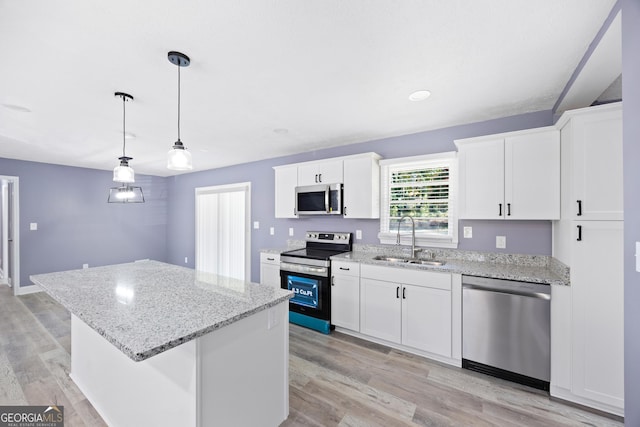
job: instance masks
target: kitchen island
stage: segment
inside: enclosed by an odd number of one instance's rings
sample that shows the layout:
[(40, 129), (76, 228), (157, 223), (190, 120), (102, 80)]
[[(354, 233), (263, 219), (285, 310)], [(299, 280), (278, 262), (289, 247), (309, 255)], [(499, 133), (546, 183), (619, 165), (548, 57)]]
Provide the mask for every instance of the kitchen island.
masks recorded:
[(154, 261), (132, 263), (30, 276), (31, 280), (71, 312), (71, 377), (107, 423), (112, 426), (145, 425), (167, 426), (252, 425), (277, 426), (288, 417), (288, 302), (291, 292)]

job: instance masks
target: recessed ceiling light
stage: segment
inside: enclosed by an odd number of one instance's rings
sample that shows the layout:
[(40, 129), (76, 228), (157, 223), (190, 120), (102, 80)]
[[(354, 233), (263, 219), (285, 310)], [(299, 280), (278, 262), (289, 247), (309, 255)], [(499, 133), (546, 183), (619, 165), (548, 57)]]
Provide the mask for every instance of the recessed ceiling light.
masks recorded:
[(285, 128), (277, 128), (273, 130), (274, 133), (281, 134), (281, 135), (288, 134), (289, 132), (289, 130)]
[(409, 95), (409, 100), (414, 101), (421, 101), (426, 99), (431, 96), (431, 92), (427, 90), (419, 90), (414, 92)]
[(28, 108), (23, 106), (12, 104), (8, 104), (4, 103), (6, 104), (2, 104), (5, 108), (13, 110), (19, 112), (30, 112), (32, 111)]

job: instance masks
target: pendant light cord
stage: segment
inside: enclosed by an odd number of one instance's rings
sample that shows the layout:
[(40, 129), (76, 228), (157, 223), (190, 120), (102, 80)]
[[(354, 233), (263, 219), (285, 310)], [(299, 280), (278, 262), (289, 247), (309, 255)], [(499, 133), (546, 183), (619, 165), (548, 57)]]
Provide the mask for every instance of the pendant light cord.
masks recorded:
[(181, 67), (179, 62), (177, 67), (178, 69), (178, 102), (177, 121), (178, 141), (179, 143), (180, 141), (180, 97), (181, 93), (180, 90), (181, 86), (180, 75), (180, 69)]
[(126, 145), (126, 98), (123, 94), (122, 98), (123, 100), (123, 157), (126, 157), (125, 151)]

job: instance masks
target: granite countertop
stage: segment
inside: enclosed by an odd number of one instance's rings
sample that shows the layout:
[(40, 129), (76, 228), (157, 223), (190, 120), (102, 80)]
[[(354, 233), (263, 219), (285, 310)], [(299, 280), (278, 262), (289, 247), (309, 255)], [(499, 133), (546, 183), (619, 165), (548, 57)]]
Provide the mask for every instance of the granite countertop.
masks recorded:
[(141, 261), (132, 263), (36, 275), (31, 275), (31, 280), (72, 313), (101, 335), (134, 361), (141, 361), (287, 300), (294, 295), (290, 291), (252, 283), (155, 261)]
[(446, 261), (443, 266), (434, 266), (417, 264), (397, 263), (372, 259), (379, 253), (356, 251), (333, 256), (331, 260), (357, 262), (363, 264), (370, 264), (401, 268), (424, 270), (470, 275), (483, 277), (513, 280), (554, 285), (569, 285), (568, 281), (547, 265), (528, 265), (516, 262), (494, 262), (485, 260), (481, 261), (464, 259), (449, 259), (438, 257), (436, 259)]

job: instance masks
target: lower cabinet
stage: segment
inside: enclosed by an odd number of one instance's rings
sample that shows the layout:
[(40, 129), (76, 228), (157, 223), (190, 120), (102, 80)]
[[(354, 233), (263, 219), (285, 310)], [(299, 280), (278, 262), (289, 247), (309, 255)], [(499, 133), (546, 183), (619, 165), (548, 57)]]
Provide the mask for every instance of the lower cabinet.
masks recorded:
[(338, 262), (332, 261), (332, 267), (331, 290), (331, 323), (336, 326), (341, 327), (358, 332), (360, 331), (360, 264), (351, 262)]
[(280, 288), (280, 254), (264, 253), (260, 253), (260, 284), (271, 286), (276, 288)]
[(367, 265), (362, 265), (360, 284), (360, 333), (387, 341), (408, 346), (420, 350), (448, 358), (452, 358), (452, 315), (451, 274)]

